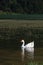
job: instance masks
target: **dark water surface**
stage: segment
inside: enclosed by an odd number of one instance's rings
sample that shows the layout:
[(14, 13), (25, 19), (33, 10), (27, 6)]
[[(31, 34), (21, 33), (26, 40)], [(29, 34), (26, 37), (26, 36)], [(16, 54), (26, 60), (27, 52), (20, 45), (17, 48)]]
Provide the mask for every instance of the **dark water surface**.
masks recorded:
[(29, 52), (31, 51), (27, 52), (26, 50), (22, 49), (15, 50), (9, 49), (0, 49), (0, 65), (28, 65), (28, 63), (32, 62), (43, 63), (43, 48), (36, 48), (35, 47), (34, 52)]

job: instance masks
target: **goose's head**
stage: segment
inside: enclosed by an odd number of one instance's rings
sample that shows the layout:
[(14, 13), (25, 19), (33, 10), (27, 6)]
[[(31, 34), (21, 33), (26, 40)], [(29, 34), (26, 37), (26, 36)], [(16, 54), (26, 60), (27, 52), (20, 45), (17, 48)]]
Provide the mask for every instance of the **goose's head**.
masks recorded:
[(24, 42), (24, 40), (21, 40), (21, 42)]

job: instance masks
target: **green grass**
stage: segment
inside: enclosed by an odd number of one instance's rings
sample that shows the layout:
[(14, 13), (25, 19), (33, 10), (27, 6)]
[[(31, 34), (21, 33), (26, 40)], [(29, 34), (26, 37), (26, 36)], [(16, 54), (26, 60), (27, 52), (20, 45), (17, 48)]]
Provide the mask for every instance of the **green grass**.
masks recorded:
[(0, 15), (4, 14), (5, 15), (9, 14), (14, 15), (20, 14), (21, 13), (10, 12), (6, 12), (0, 11)]
[(31, 62), (26, 65), (43, 65), (43, 63), (37, 62)]

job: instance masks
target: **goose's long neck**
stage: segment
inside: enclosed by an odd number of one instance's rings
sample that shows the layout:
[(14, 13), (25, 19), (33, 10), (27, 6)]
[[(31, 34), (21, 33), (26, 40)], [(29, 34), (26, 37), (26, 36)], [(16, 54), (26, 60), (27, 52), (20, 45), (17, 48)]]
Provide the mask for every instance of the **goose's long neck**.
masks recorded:
[(25, 42), (23, 41), (22, 47), (24, 47)]
[(26, 42), (23, 42), (23, 47), (25, 43)]

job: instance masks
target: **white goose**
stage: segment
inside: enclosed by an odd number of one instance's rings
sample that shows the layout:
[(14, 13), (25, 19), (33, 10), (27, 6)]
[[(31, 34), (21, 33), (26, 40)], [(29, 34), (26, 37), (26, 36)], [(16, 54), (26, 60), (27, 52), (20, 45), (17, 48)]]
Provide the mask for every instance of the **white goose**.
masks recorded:
[(29, 59), (34, 59), (34, 41), (31, 42), (25, 45), (25, 41), (23, 40), (20, 41), (23, 43), (21, 47), (22, 51), (21, 55), (22, 53), (22, 62), (24, 60), (25, 52), (27, 52), (27, 56), (31, 58)]
[(31, 42), (25, 45), (25, 41), (23, 40), (20, 41), (23, 42), (22, 46), (20, 47), (25, 48), (34, 48), (34, 41)]

